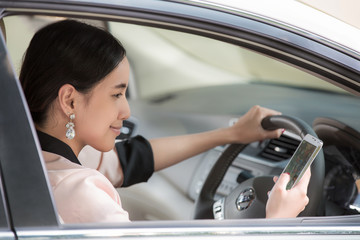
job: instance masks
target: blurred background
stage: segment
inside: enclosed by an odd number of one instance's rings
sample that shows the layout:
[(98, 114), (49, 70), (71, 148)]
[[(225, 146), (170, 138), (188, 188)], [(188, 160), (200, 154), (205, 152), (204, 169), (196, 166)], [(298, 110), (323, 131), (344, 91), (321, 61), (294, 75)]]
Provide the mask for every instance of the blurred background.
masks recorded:
[(298, 1), (306, 4), (324, 12), (352, 25), (358, 28), (360, 28), (360, 17), (359, 13), (360, 9), (360, 1), (358, 0), (298, 0)]

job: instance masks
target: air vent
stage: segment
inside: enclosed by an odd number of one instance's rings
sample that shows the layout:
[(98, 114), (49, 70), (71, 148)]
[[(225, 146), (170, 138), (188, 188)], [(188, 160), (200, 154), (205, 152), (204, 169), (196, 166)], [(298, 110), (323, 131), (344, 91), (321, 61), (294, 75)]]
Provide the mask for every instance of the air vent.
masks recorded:
[(270, 160), (275, 161), (280, 161), (288, 159), (292, 156), (300, 142), (299, 140), (283, 135), (279, 138), (270, 140), (268, 144), (265, 148), (260, 154), (263, 157)]

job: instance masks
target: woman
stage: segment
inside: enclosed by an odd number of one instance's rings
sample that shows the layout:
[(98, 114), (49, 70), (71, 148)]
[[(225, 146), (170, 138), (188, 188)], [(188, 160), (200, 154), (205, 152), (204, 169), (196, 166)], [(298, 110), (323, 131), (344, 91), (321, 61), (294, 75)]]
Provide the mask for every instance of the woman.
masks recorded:
[[(46, 26), (35, 34), (27, 50), (20, 75), (21, 83), (37, 130), (59, 214), (64, 223), (129, 221), (127, 212), (122, 209), (119, 196), (114, 187), (126, 186), (147, 180), (152, 173), (219, 145), (230, 143), (248, 143), (262, 139), (279, 137), (282, 130), (266, 131), (262, 129), (260, 123), (263, 117), (280, 113), (257, 106), (252, 108), (231, 127), (196, 134), (148, 140), (140, 136), (115, 144), (115, 139), (120, 133), (123, 121), (130, 116), (130, 110), (125, 94), (128, 86), (129, 64), (123, 47), (112, 35), (103, 30), (76, 21), (66, 20)], [(310, 175), (309, 170), (299, 184), (289, 191), (284, 190), (290, 176), (282, 174), (270, 194), (266, 210), (266, 217), (296, 217), (304, 208), (308, 202), (306, 193)]]

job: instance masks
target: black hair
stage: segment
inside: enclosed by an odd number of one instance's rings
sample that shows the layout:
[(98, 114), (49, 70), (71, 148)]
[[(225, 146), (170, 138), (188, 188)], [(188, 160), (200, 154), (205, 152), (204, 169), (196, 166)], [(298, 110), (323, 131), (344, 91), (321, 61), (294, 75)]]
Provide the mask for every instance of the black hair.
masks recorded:
[(86, 94), (106, 76), (122, 61), (125, 56), (126, 52), (121, 43), (105, 30), (74, 20), (64, 20), (46, 26), (38, 31), (33, 37), (25, 54), (20, 74), (20, 81), (29, 106), (32, 117), (35, 123), (41, 125), (46, 118), (49, 108), (58, 95), (59, 89), (65, 84), (71, 84), (77, 91)]

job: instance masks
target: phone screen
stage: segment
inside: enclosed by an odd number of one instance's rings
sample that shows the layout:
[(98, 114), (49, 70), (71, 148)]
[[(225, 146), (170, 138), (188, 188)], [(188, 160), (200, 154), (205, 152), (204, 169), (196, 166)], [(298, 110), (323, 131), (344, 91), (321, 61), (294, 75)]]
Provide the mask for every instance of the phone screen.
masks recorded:
[(314, 158), (315, 158), (316, 154), (314, 156), (314, 151), (315, 153), (318, 148), (318, 147), (306, 141), (301, 141), (301, 142), (291, 159), (287, 166), (286, 167), (283, 172), (286, 172), (290, 174), (290, 180), (286, 188), (287, 190), (291, 189), (294, 184), (296, 183), (298, 178), (302, 176), (304, 168), (311, 163)]

